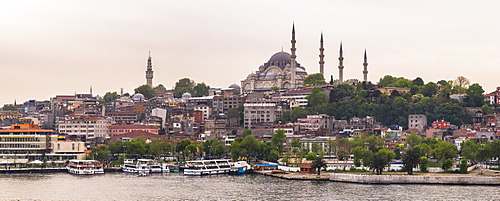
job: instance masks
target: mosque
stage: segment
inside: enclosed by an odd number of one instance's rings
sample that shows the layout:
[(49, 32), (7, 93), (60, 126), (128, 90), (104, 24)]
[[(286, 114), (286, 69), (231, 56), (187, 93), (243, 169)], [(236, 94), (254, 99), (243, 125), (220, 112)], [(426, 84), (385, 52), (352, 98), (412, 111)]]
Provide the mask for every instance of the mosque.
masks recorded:
[[(242, 92), (261, 91), (268, 91), (275, 87), (286, 90), (291, 90), (302, 87), (304, 79), (308, 76), (305, 67), (301, 66), (296, 60), (296, 50), (295, 46), (296, 42), (295, 37), (295, 29), (293, 24), (292, 31), (291, 54), (283, 51), (275, 53), (269, 60), (269, 61), (260, 66), (258, 70), (254, 73), (250, 73), (247, 78), (241, 81), (241, 86)], [(319, 52), (320, 50), (319, 61), (320, 73), (324, 75), (324, 62), (323, 34), (321, 34)], [(344, 70), (343, 62), (344, 58), (343, 57), (342, 43), (340, 44), (339, 59), (339, 83), (344, 82), (343, 75), (343, 68)], [(368, 75), (367, 67), (368, 63), (367, 62), (366, 50), (365, 49), (363, 68), (363, 81), (367, 81), (367, 73)]]

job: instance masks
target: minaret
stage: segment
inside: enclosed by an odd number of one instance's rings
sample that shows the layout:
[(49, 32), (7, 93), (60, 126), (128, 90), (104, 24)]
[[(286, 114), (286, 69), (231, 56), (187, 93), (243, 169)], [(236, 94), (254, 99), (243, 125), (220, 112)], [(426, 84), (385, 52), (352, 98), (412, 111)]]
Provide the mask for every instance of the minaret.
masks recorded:
[(365, 48), (364, 57), (364, 61), (363, 65), (364, 67), (363, 74), (364, 80), (366, 83), (367, 79), (367, 73), (368, 75), (367, 66), (368, 66), (367, 59), (366, 49)]
[(149, 56), (147, 64), (146, 78), (147, 84), (148, 85), (152, 87), (153, 84), (152, 83), (153, 76), (152, 63), (152, 56), (151, 58), (150, 53), (149, 51)]
[(344, 58), (343, 57), (342, 42), (341, 41), (340, 46), (339, 58), (339, 67), (338, 65), (339, 71), (339, 83), (342, 83), (343, 81), (343, 68), (344, 70), (343, 62)]
[(295, 34), (294, 23), (292, 29), (291, 52), (291, 89), (295, 89), (296, 87), (296, 56), (295, 52), (296, 50), (295, 45), (296, 41), (295, 38)]
[(92, 84), (90, 87), (90, 94), (92, 97), (93, 92), (92, 91)]
[(323, 76), (324, 74), (324, 54), (323, 39), (323, 35), (321, 32), (320, 45), (320, 49), (319, 47), (320, 53), (319, 57), (320, 59), (319, 63), (320, 65), (320, 72)]

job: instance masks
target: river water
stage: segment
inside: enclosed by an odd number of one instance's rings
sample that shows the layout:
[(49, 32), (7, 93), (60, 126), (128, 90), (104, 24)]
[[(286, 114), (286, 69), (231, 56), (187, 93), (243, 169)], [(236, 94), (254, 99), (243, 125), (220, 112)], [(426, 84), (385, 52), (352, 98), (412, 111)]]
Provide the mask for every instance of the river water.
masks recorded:
[(357, 184), (322, 181), (299, 181), (287, 180), (258, 175), (247, 175), (235, 176), (231, 175), (197, 176), (184, 176), (180, 173), (170, 173), (154, 175), (147, 177), (138, 177), (132, 174), (120, 173), (107, 173), (103, 175), (85, 176), (78, 176), (65, 173), (38, 173), (34, 174), (0, 174), (0, 200), (500, 200), (499, 186), (471, 186), (449, 185), (373, 185)]

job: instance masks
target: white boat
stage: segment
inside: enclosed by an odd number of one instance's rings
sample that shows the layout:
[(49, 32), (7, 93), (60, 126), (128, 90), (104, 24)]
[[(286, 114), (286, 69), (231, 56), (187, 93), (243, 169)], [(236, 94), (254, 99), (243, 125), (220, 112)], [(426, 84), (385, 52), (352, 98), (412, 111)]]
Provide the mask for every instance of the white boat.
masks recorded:
[(166, 163), (162, 163), (161, 168), (162, 168), (162, 172), (170, 172), (170, 165)]
[(237, 161), (236, 163), (235, 161), (231, 167), (230, 175), (231, 174), (243, 174), (247, 172), (247, 171), (251, 169), (251, 166), (245, 161)]
[(95, 160), (70, 160), (69, 163), (66, 168), (67, 168), (69, 173), (81, 175), (87, 175), (100, 174), (104, 173), (104, 169), (102, 164), (99, 161)]
[(161, 173), (162, 170), (160, 165), (153, 160), (151, 159), (137, 159), (137, 162), (133, 159), (125, 159), (123, 165), (122, 163), (121, 167), (124, 172), (135, 173), (140, 173), (144, 172), (149, 173)]
[(184, 169), (184, 175), (201, 175), (220, 174), (226, 174), (230, 172), (231, 168), (231, 164), (229, 160), (225, 159), (221, 159), (217, 160), (204, 160), (186, 161), (186, 169)]

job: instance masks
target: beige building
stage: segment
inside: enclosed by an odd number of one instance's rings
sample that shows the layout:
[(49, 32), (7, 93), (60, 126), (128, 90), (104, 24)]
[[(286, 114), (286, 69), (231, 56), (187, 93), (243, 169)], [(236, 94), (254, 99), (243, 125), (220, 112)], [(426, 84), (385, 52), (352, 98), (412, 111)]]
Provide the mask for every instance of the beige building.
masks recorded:
[(82, 118), (66, 120), (58, 125), (58, 131), (65, 134), (69, 135), (73, 135), (81, 137), (88, 139), (99, 137), (106, 137), (108, 132), (108, 128), (110, 124), (110, 122), (104, 118), (100, 117), (92, 117), (88, 118)]

